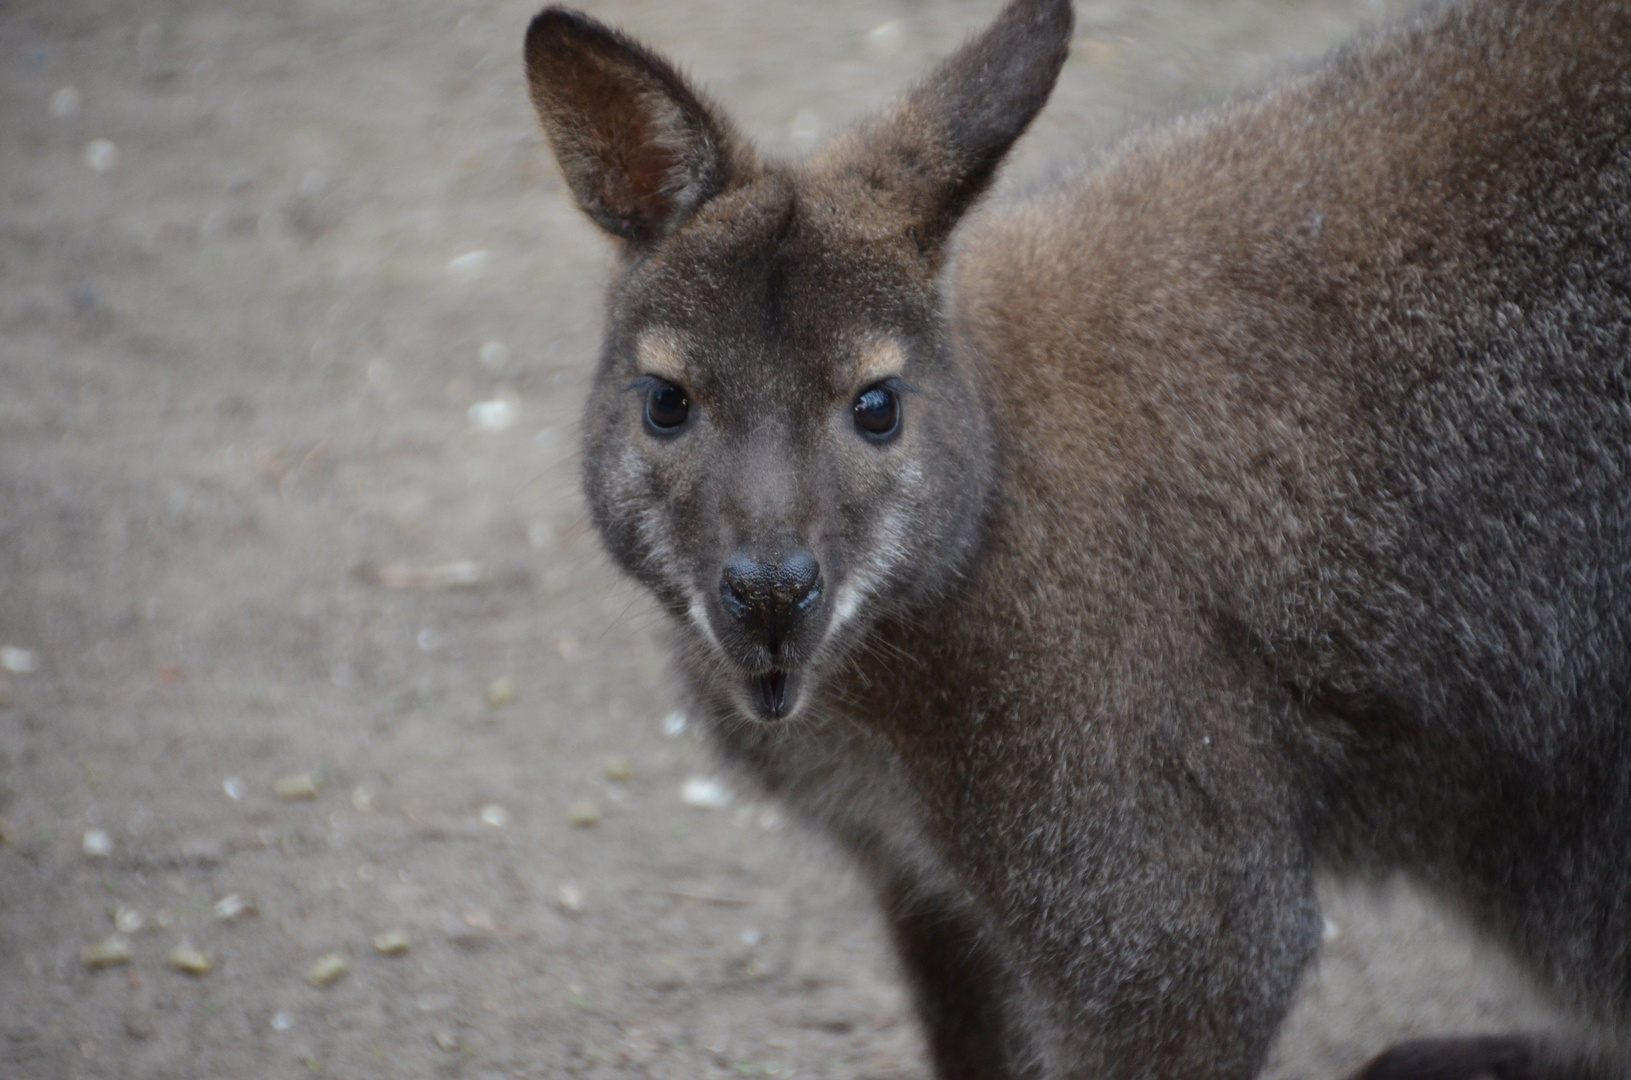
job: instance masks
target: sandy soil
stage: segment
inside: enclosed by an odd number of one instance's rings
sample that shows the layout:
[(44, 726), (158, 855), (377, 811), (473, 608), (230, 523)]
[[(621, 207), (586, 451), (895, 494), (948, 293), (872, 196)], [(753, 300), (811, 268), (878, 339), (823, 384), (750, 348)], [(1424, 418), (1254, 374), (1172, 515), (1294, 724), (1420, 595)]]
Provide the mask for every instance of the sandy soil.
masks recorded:
[[(874, 917), (851, 874), (822, 845), (738, 793), (725, 806), (689, 806), (681, 789), (716, 773), (670, 703), (660, 620), (599, 554), (575, 487), (575, 420), (595, 345), (608, 248), (569, 204), (526, 106), (517, 55), (531, 0), (0, 0), (0, 647), (0, 941), (0, 1077), (922, 1076), (921, 1050)], [(772, 152), (794, 153), (887, 97), (996, 10), (996, 0), (606, 2), (593, 8), (682, 59)], [(1113, 0), (1080, 4), (1079, 40), (1058, 95), (1008, 177), (1018, 183), (1148, 117), (1203, 102), (1316, 54), (1384, 7), (1350, 0)], [(1409, 892), (1329, 896), (1331, 942), (1276, 1055), (1275, 1076), (1333, 1076), (1404, 1033), (1505, 1028), (1544, 1015), (1483, 950)], [(130, 962), (90, 971), (80, 952), (112, 935), (123, 916)], [(182, 944), (207, 952), (213, 971), (188, 976), (166, 959)], [(334, 952), (350, 970), (324, 989), (307, 984), (308, 970)], [(315, 799), (279, 800), (275, 782), (311, 772)], [(215, 906), (236, 892), (255, 910), (226, 921)], [(371, 941), (395, 929), (410, 947), (384, 956)]]

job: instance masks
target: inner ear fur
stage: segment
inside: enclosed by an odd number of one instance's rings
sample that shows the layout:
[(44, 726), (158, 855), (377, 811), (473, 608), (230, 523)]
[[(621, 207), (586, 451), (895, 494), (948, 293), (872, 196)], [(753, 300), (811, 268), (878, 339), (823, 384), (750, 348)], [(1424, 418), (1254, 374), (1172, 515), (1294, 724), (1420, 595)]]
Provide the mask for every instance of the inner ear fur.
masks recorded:
[(631, 242), (645, 243), (668, 235), (708, 200), (721, 193), (748, 164), (747, 150), (722, 117), (661, 57), (614, 30), (578, 12), (550, 6), (533, 19), (526, 35), (524, 51), (531, 96), (555, 154), (578, 203), (604, 229)]
[(990, 26), (959, 49), (881, 117), (838, 141), (816, 164), (816, 172), (830, 184), (862, 189), (881, 211), (896, 218), (928, 258), (936, 258), (953, 226), (989, 185), (1003, 157), (1045, 104), (1068, 54), (1073, 22), (1070, 0), (1011, 0)]

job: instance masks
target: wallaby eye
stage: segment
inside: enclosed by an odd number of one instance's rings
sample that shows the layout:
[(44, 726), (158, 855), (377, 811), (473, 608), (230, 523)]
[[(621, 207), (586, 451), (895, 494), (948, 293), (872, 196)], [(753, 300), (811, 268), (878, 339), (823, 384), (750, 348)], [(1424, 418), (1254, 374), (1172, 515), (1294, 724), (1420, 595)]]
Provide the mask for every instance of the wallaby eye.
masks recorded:
[(879, 384), (865, 390), (857, 398), (853, 406), (855, 424), (862, 434), (875, 441), (884, 441), (893, 437), (899, 430), (901, 409), (898, 392), (890, 386)]
[(664, 433), (670, 432), (682, 425), (688, 417), (690, 403), (684, 391), (679, 387), (665, 381), (654, 379), (647, 394), (645, 416), (651, 428)]

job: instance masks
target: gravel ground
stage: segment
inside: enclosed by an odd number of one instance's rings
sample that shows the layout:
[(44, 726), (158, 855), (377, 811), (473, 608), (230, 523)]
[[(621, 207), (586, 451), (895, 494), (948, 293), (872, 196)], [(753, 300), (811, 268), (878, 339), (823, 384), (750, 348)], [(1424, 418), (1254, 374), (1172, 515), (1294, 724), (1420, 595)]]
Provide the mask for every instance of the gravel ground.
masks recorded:
[[(0, 1077), (135, 1077), (923, 1076), (922, 1051), (876, 920), (854, 877), (823, 845), (721, 780), (670, 701), (661, 620), (599, 553), (576, 489), (575, 424), (593, 356), (610, 249), (571, 206), (525, 101), (518, 50), (532, 0), (0, 0), (0, 829)], [(682, 60), (771, 152), (795, 154), (887, 97), (995, 12), (997, 0), (606, 1), (593, 9)], [(1004, 183), (1024, 183), (1138, 125), (1305, 62), (1393, 5), (1336, 0), (1115, 0), (1079, 4), (1079, 38), (1058, 93)], [(1408, 889), (1327, 892), (1328, 946), (1275, 1056), (1274, 1076), (1334, 1076), (1403, 1034), (1544, 1023), (1546, 1014), (1496, 959)], [(92, 971), (81, 951), (99, 945), (125, 961)], [(321, 987), (314, 966), (334, 954), (345, 971)], [(389, 931), (407, 948), (388, 956), (373, 941)], [(280, 799), (279, 782), (310, 788), (311, 798)]]

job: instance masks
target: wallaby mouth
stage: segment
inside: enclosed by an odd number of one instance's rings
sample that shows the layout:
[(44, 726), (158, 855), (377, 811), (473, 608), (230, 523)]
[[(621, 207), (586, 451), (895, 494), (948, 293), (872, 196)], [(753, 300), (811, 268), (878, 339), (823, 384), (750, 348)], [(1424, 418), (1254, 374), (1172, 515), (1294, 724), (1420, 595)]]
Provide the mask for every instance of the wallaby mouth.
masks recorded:
[(782, 670), (773, 669), (766, 673), (753, 677), (750, 689), (754, 699), (754, 704), (763, 719), (779, 719), (787, 716), (796, 700), (797, 678), (793, 673)]

